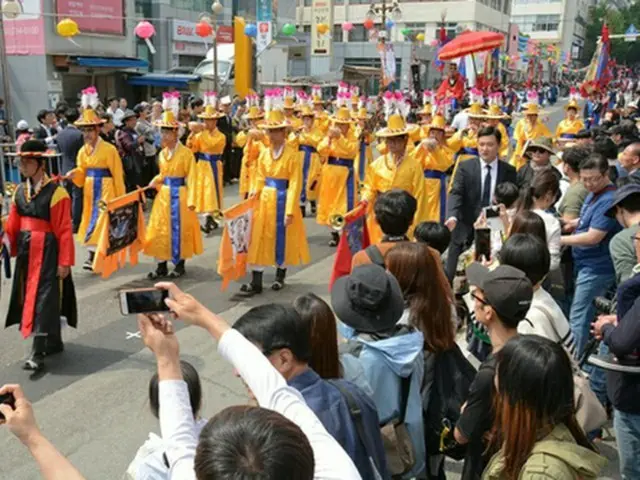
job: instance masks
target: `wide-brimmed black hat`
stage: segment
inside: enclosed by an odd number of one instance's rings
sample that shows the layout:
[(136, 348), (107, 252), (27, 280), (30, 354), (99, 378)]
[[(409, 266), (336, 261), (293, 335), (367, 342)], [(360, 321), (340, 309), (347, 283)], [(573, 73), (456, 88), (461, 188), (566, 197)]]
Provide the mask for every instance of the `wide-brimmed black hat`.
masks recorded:
[(362, 333), (381, 333), (390, 331), (400, 319), (404, 310), (404, 301), (402, 291), (395, 277), (378, 265), (368, 264), (354, 268), (350, 275), (342, 277), (336, 280), (331, 291), (331, 300), (332, 306), (338, 318), (345, 324)]
[(23, 143), (20, 149), (20, 152), (17, 153), (18, 157), (33, 158), (43, 161), (44, 159), (43, 157), (46, 153), (48, 148), (46, 144), (42, 141), (37, 139), (29, 139)]

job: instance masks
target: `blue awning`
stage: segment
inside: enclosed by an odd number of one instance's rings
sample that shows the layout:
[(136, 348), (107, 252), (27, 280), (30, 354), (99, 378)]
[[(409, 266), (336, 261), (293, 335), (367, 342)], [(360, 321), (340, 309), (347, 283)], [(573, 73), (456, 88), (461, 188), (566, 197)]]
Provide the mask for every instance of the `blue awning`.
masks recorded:
[(78, 66), (93, 68), (115, 68), (119, 69), (134, 68), (147, 68), (149, 65), (148, 61), (136, 58), (126, 58), (96, 57), (91, 57), (79, 56), (75, 59)]
[(152, 73), (144, 75), (129, 77), (128, 82), (129, 84), (135, 86), (148, 86), (161, 87), (188, 88), (191, 83), (199, 83), (202, 78), (198, 75), (176, 74), (167, 74)]

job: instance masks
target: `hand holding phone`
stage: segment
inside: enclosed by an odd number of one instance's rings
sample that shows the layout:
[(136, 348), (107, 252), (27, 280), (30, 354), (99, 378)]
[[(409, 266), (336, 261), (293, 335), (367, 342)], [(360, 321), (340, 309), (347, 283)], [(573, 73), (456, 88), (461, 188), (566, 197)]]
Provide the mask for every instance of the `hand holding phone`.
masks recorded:
[(487, 228), (480, 228), (475, 230), (475, 257), (476, 261), (481, 260), (483, 256), (486, 260), (490, 260), (491, 256), (491, 229)]
[(122, 290), (119, 293), (121, 311), (123, 315), (137, 314), (142, 313), (166, 312), (170, 309), (166, 304), (165, 300), (170, 296), (167, 290), (153, 288)]
[[(12, 393), (7, 393), (5, 394), (0, 394), (0, 404), (4, 404), (8, 405), (13, 409), (15, 409), (15, 399)], [(5, 420), (5, 416), (0, 411), (0, 420)]]

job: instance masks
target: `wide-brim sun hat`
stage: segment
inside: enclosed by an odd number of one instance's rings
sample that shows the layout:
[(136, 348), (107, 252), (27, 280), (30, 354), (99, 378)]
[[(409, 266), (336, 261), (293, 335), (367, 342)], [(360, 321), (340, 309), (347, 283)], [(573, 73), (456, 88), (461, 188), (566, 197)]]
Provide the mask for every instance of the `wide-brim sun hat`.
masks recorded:
[(268, 112), (264, 121), (260, 126), (261, 129), (270, 130), (285, 128), (290, 126), (282, 110), (276, 109)]
[(245, 119), (250, 120), (256, 120), (264, 118), (264, 114), (260, 109), (259, 107), (255, 106), (251, 106), (249, 109), (248, 113), (244, 114)]
[(84, 109), (80, 118), (75, 122), (74, 121), (74, 126), (78, 127), (82, 127), (99, 126), (105, 123), (105, 120), (101, 119), (93, 109), (88, 108)]
[(165, 110), (160, 119), (153, 124), (157, 127), (167, 129), (176, 129), (180, 127), (181, 123), (176, 120), (174, 112), (170, 110)]
[(346, 107), (340, 107), (330, 118), (331, 121), (338, 124), (350, 124), (354, 122), (351, 114), (351, 110)]
[(406, 124), (405, 119), (401, 115), (395, 114), (390, 116), (387, 122), (387, 126), (376, 132), (376, 136), (381, 138), (385, 138), (408, 135), (412, 132), (412, 126)]
[(553, 147), (553, 139), (549, 137), (539, 137), (539, 138), (527, 141), (524, 147), (523, 155), (526, 155), (528, 150), (532, 148), (539, 148), (548, 151), (552, 155), (557, 155)]
[(331, 290), (331, 301), (332, 307), (341, 322), (361, 333), (379, 333), (388, 332), (393, 329), (402, 316), (405, 308), (403, 295), (400, 285), (394, 276), (378, 265), (369, 264), (355, 267), (350, 275), (341, 277), (336, 280)]
[(212, 105), (207, 105), (202, 113), (197, 116), (199, 119), (206, 120), (216, 120), (221, 118), (225, 116), (225, 114), (219, 111)]

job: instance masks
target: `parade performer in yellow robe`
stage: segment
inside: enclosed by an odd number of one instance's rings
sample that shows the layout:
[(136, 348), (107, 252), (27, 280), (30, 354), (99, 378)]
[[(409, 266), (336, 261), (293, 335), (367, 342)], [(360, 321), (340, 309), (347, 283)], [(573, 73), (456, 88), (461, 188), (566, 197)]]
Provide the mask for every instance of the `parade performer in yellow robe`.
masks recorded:
[(277, 269), (275, 282), (271, 285), (273, 290), (281, 290), (284, 286), (287, 266), (305, 264), (311, 260), (303, 220), (299, 205), (299, 199), (302, 186), (302, 167), (297, 152), (286, 139), (286, 131), (287, 123), (281, 110), (271, 110), (261, 128), (266, 129), (270, 142), (270, 147), (263, 149), (258, 161), (255, 179), (250, 196), (258, 197), (258, 205), (254, 214), (252, 230), (247, 262), (252, 268), (252, 281), (241, 286), (241, 293), (251, 296), (262, 292), (263, 267), (276, 265)]
[(446, 142), (447, 147), (453, 152), (454, 158), (454, 168), (449, 186), (449, 190), (451, 189), (457, 168), (461, 162), (478, 156), (477, 141), (477, 133), (486, 117), (486, 113), (482, 108), (481, 103), (473, 103), (467, 110), (469, 120), (467, 128), (458, 131), (451, 136)]
[[(576, 97), (571, 98), (571, 93), (570, 95), (570, 99), (566, 106), (565, 104), (566, 117), (558, 125), (556, 129), (556, 140), (561, 149), (566, 143), (575, 141), (576, 135), (577, 133), (585, 128), (583, 121), (578, 116), (579, 106)], [(572, 95), (576, 95), (576, 92), (572, 91)]]
[(98, 117), (95, 111), (89, 108), (85, 108), (80, 119), (74, 123), (82, 132), (85, 144), (78, 153), (77, 160), (77, 167), (69, 172), (66, 176), (78, 187), (83, 188), (83, 206), (82, 217), (78, 232), (78, 237), (89, 250), (89, 255), (83, 266), (85, 270), (92, 271), (98, 237), (96, 233), (100, 231), (101, 223), (107, 220), (107, 216), (101, 213), (100, 204), (126, 193), (123, 168), (121, 159), (116, 148), (109, 143), (102, 140), (100, 136), (101, 127), (104, 121)]
[(203, 231), (209, 235), (218, 226), (212, 213), (223, 210), (223, 167), (222, 156), (226, 143), (226, 137), (217, 127), (217, 120), (225, 115), (217, 110), (215, 104), (209, 103), (198, 117), (204, 121), (205, 129), (194, 137), (192, 144), (192, 150), (196, 156), (197, 179), (195, 205), (197, 213), (206, 215), (206, 221)]
[(537, 93), (531, 90), (527, 95), (528, 102), (522, 113), (526, 117), (518, 121), (515, 128), (513, 137), (516, 142), (514, 153), (511, 158), (510, 164), (518, 170), (527, 162), (523, 155), (525, 146), (528, 141), (535, 140), (542, 137), (553, 137), (552, 133), (545, 124), (540, 121), (539, 116), (542, 113), (539, 106)]
[(429, 137), (422, 142), (420, 148), (416, 149), (414, 154), (421, 164), (421, 170), (423, 174), (423, 195), (418, 201), (417, 221), (431, 221), (444, 223), (446, 212), (447, 186), (446, 180), (447, 172), (453, 164), (453, 153), (446, 145), (445, 139), (446, 121), (444, 117), (436, 114), (430, 126)]
[(373, 142), (373, 135), (369, 132), (367, 122), (371, 118), (365, 107), (361, 107), (353, 117), (356, 122), (355, 134), (358, 139), (358, 160), (356, 165), (358, 174), (357, 175), (360, 182), (364, 182), (368, 168), (373, 160), (372, 148), (371, 145)]
[(306, 217), (306, 207), (308, 201), (311, 207), (311, 214), (315, 216), (317, 209), (318, 183), (322, 165), (317, 151), (317, 147), (324, 135), (314, 127), (315, 115), (310, 106), (303, 106), (300, 113), (304, 125), (296, 132), (290, 134), (296, 138), (299, 160), (302, 166), (302, 184), (300, 196), (300, 206), (303, 217)]
[(362, 194), (362, 200), (367, 202), (367, 227), (371, 245), (378, 243), (383, 239), (383, 233), (375, 218), (374, 209), (374, 204), (378, 194), (397, 188), (407, 191), (417, 200), (418, 206), (421, 202), (423, 194), (423, 171), (420, 161), (414, 154), (414, 148), (410, 140), (408, 127), (402, 115), (392, 113), (387, 122), (387, 126), (376, 133), (376, 136), (385, 140), (389, 153), (378, 157), (370, 166), (366, 177)]
[(416, 113), (419, 118), (419, 122), (420, 128), (419, 136), (421, 140), (429, 138), (429, 132), (433, 117), (433, 108), (431, 104), (425, 104), (421, 110)]
[(502, 120), (509, 118), (509, 115), (503, 112), (501, 107), (502, 103), (502, 95), (499, 91), (489, 96), (489, 107), (486, 113), (485, 122), (488, 126), (492, 126), (498, 129), (501, 134), (501, 139), (499, 151), (499, 155), (501, 159), (506, 160), (509, 153), (510, 140), (508, 132)]
[(316, 116), (315, 125), (323, 134), (327, 133), (330, 127), (330, 123), (329, 116), (324, 108), (324, 102), (322, 98), (322, 91), (321, 87), (314, 86), (312, 89), (312, 102)]
[[(355, 164), (359, 149), (358, 142), (355, 132), (351, 127), (352, 121), (348, 107), (341, 107), (331, 119), (333, 125), (318, 146), (318, 152), (321, 157), (326, 157), (327, 160), (322, 169), (318, 205), (317, 223), (330, 226), (329, 219), (334, 214), (344, 215), (355, 207), (357, 190)], [(339, 241), (339, 233), (332, 231), (332, 239), (329, 246), (337, 246)]]
[(290, 125), (294, 130), (300, 128), (302, 125), (302, 120), (296, 117), (295, 114), (296, 107), (294, 97), (284, 97), (284, 103), (283, 110), (285, 115), (285, 119), (288, 125)]
[[(149, 273), (148, 278), (155, 279), (164, 277), (177, 278), (185, 274), (185, 260), (204, 252), (198, 219), (195, 210), (195, 204), (197, 180), (197, 168), (193, 153), (177, 139), (180, 125), (175, 119), (174, 112), (169, 110), (164, 112), (161, 120), (155, 124), (161, 129), (161, 137), (163, 148), (159, 155), (159, 174), (149, 184), (159, 190), (154, 201), (146, 232), (144, 254), (157, 258), (159, 262), (154, 272)], [(174, 265), (174, 269), (169, 275), (167, 263), (170, 259)]]
[(239, 193), (241, 198), (246, 198), (250, 191), (258, 158), (262, 149), (268, 141), (263, 131), (259, 129), (259, 125), (264, 117), (264, 115), (258, 106), (251, 106), (245, 117), (249, 122), (250, 126), (248, 131), (239, 132), (236, 138), (236, 144), (243, 149), (243, 155), (241, 163), (240, 179), (239, 184)]

